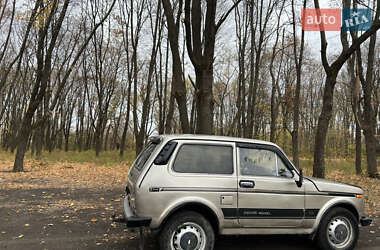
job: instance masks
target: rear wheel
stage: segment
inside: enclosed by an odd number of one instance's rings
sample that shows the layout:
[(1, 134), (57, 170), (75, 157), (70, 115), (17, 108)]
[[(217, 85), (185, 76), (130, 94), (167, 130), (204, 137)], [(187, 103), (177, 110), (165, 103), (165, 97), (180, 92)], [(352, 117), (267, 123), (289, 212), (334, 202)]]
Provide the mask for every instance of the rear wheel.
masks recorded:
[(356, 217), (348, 210), (344, 208), (334, 208), (328, 212), (322, 220), (318, 230), (317, 239), (318, 244), (321, 249), (332, 250), (349, 250), (354, 249), (358, 239), (359, 233), (358, 222)]
[(212, 250), (214, 246), (215, 237), (213, 229), (210, 223), (205, 217), (198, 213), (190, 211), (184, 211), (186, 212), (181, 212), (172, 216), (169, 220), (164, 226), (161, 232), (159, 241), (161, 250)]

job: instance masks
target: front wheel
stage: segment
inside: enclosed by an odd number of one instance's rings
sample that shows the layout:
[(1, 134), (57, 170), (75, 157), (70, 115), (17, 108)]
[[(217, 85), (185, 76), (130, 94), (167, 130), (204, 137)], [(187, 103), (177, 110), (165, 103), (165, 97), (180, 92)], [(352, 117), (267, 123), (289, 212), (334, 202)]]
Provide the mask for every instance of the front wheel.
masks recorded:
[(190, 211), (186, 211), (173, 215), (169, 220), (164, 226), (161, 232), (159, 241), (161, 250), (212, 250), (214, 246), (215, 237), (213, 229), (210, 223), (205, 217), (198, 213)]
[(318, 244), (321, 249), (332, 250), (352, 250), (356, 245), (358, 239), (359, 233), (358, 222), (356, 217), (348, 210), (344, 208), (334, 208), (325, 215), (321, 222), (320, 226), (318, 230), (317, 239)]

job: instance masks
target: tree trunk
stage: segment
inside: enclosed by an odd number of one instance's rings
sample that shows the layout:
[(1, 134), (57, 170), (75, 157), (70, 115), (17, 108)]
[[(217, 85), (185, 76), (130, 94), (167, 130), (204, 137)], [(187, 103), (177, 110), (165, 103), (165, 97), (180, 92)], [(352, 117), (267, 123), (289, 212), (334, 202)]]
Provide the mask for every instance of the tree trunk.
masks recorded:
[(168, 30), (168, 39), (169, 39), (172, 57), (172, 75), (173, 73), (172, 82), (174, 92), (171, 93), (175, 98), (177, 102), (181, 125), (182, 133), (190, 133), (190, 127), (189, 123), (186, 99), (186, 88), (185, 81), (183, 78), (183, 73), (181, 65), (181, 60), (179, 50), (178, 40), (179, 34), (180, 16), (182, 12), (182, 1), (179, 2), (178, 12), (175, 20), (172, 6), (169, 0), (162, 0), (165, 15), (167, 20)]
[[(365, 137), (366, 146), (367, 162), (367, 168), (368, 176), (374, 178), (378, 176), (377, 170), (376, 149), (378, 143), (375, 137), (376, 122), (376, 118), (373, 111), (370, 94), (366, 94), (366, 90), (364, 88), (364, 108), (365, 112), (363, 112), (365, 126), (363, 126), (364, 133)], [(368, 82), (367, 82), (367, 84), (373, 84)], [(365, 100), (368, 98), (370, 100)]]
[(213, 81), (213, 72), (212, 68), (210, 68), (205, 70), (201, 69), (196, 69), (196, 85), (198, 89), (197, 98), (197, 105), (196, 103), (197, 111), (197, 125), (196, 134), (213, 134), (213, 108), (214, 104), (213, 99), (212, 85)]
[(69, 148), (69, 136), (67, 135), (65, 135), (65, 147), (64, 148), (65, 152), (68, 152)]
[(271, 110), (270, 115), (271, 119), (270, 124), (270, 140), (271, 142), (275, 142), (276, 124), (277, 113), (276, 110), (275, 105), (276, 107), (275, 100), (275, 94), (276, 88), (273, 82), (272, 81), (271, 96), (271, 100), (270, 104)]
[(125, 149), (126, 145), (126, 136), (128, 128), (128, 123), (129, 123), (126, 119), (124, 126), (122, 135), (121, 139), (120, 148), (120, 156), (121, 158), (124, 154)]
[(299, 166), (299, 152), (298, 145), (299, 137), (298, 124), (296, 129), (292, 132), (292, 149), (293, 163), (296, 167), (297, 169)]
[(101, 117), (102, 115), (100, 110), (99, 118), (98, 119), (96, 128), (95, 133), (95, 150), (96, 156), (97, 158), (100, 154), (102, 147), (102, 134), (103, 132), (102, 127), (103, 119)]
[[(301, 84), (302, 68), (302, 64), (304, 48), (304, 30), (302, 30), (301, 37), (301, 42), (300, 46), (299, 55), (297, 55), (297, 47), (296, 26), (295, 28), (296, 22), (294, 6), (294, 0), (292, 0), (293, 27), (293, 41), (294, 45), (293, 46), (294, 58), (296, 66), (296, 86), (294, 99), (293, 122), (292, 141), (292, 145), (293, 161), (297, 169), (299, 166), (299, 151), (298, 147), (299, 137), (299, 128), (300, 106), (300, 96)], [(306, 9), (306, 0), (304, 0), (303, 8)]]
[(104, 142), (104, 151), (107, 151), (108, 149), (109, 133), (110, 135), (111, 124), (110, 124), (107, 129), (107, 130)]
[(31, 133), (32, 127), (31, 128), (32, 118), (36, 108), (33, 111), (33, 105), (31, 105), (26, 113), (21, 125), (18, 136), (17, 137), (18, 139), (17, 148), (14, 165), (13, 170), (15, 172), (20, 172), (24, 171), (24, 157), (27, 150), (27, 146), (29, 137)]
[(315, 137), (314, 155), (313, 172), (313, 177), (324, 178), (325, 176), (325, 147), (329, 122), (332, 116), (334, 87), (336, 83), (337, 72), (333, 72), (328, 75), (326, 79), (323, 97), (323, 104), (321, 113), (318, 120), (317, 131)]
[(136, 148), (135, 150), (137, 156), (142, 150), (144, 145), (144, 135), (142, 133), (138, 133), (136, 136)]
[(172, 84), (170, 95), (169, 104), (169, 106), (166, 119), (165, 126), (165, 134), (170, 134), (172, 130), (172, 126), (174, 111), (174, 100), (175, 102), (174, 93), (174, 85)]
[(127, 105), (127, 109), (125, 122), (122, 135), (120, 146), (120, 157), (122, 157), (124, 153), (126, 145), (126, 137), (128, 129), (129, 120), (130, 106), (131, 86), (131, 82), (129, 82), (128, 90)]
[[(367, 70), (365, 79), (363, 73), (362, 60), (360, 47), (357, 52), (358, 56), (358, 65), (360, 80), (363, 87), (364, 98), (364, 102), (363, 123), (362, 127), (364, 131), (366, 145), (367, 161), (367, 168), (368, 176), (374, 178), (378, 177), (379, 175), (377, 171), (376, 148), (378, 143), (375, 137), (377, 120), (376, 119), (376, 112), (373, 107), (373, 99), (375, 82), (374, 79), (374, 68), (376, 49), (375, 51), (376, 41), (376, 32), (370, 38), (367, 60)], [(378, 6), (376, 12), (375, 19), (378, 20), (380, 16), (380, 10), (379, 1), (377, 1)]]
[(361, 133), (361, 129), (359, 124), (358, 121), (355, 121), (355, 160), (355, 167), (357, 176), (362, 174), (361, 161), (361, 151), (362, 145), (361, 140), (362, 138)]
[(368, 176), (374, 178), (378, 177), (377, 168), (376, 153), (377, 141), (372, 132), (368, 131), (364, 131), (365, 138), (366, 144), (367, 164), (367, 168)]

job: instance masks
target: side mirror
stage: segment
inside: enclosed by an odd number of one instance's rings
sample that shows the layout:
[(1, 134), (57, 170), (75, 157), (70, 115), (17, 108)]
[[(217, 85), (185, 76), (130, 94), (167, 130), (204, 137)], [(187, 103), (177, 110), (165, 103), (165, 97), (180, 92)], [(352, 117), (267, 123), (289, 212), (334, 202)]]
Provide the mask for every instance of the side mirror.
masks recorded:
[(303, 183), (303, 171), (301, 168), (298, 175), (293, 169), (293, 174), (295, 178), (295, 181), (298, 187), (301, 187)]

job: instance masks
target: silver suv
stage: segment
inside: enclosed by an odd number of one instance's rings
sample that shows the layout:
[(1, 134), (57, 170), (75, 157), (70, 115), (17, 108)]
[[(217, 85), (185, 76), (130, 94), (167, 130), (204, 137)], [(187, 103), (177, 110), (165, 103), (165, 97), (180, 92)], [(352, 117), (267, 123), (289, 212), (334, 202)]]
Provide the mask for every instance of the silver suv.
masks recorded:
[(215, 235), (280, 234), (307, 234), (316, 239), (322, 249), (354, 249), (359, 233), (359, 223), (363, 226), (369, 225), (372, 220), (364, 216), (363, 191), (360, 187), (319, 179), (303, 177), (302, 170), (297, 170), (279, 147), (275, 144), (263, 141), (229, 137), (188, 135), (153, 136), (147, 145), (133, 164), (129, 172), (124, 203), (124, 221), (128, 227), (148, 227), (153, 231), (159, 232), (159, 241), (161, 250), (213, 250)]

